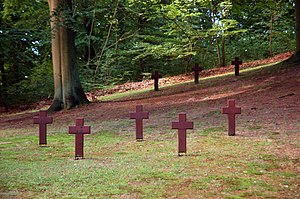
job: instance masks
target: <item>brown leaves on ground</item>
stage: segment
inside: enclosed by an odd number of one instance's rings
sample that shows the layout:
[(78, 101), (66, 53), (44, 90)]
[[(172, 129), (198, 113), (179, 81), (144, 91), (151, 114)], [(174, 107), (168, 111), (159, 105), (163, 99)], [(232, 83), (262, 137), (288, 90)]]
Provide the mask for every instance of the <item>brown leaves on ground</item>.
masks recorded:
[[(236, 99), (236, 106), (242, 107), (242, 114), (237, 116), (237, 136), (232, 137), (238, 144), (240, 140), (248, 140), (252, 143), (259, 144), (262, 140), (270, 144), (264, 147), (271, 163), (273, 155), (279, 160), (289, 159), (283, 162), (276, 170), (285, 170), (286, 174), (293, 173), (300, 174), (300, 75), (300, 64), (299, 66), (276, 68), (277, 66), (268, 67), (261, 71), (257, 70), (245, 73), (239, 77), (230, 76), (202, 81), (199, 85), (194, 85), (193, 82), (172, 87), (166, 87), (158, 92), (151, 91), (145, 92), (144, 96), (139, 96), (132, 100), (128, 100), (105, 102), (99, 102), (75, 109), (51, 113), (55, 121), (48, 127), (49, 132), (67, 132), (68, 125), (74, 125), (76, 117), (84, 117), (87, 125), (92, 125), (92, 133), (105, 132), (128, 135), (134, 131), (134, 124), (129, 118), (129, 112), (135, 111), (135, 106), (139, 104), (144, 105), (144, 110), (150, 112), (150, 119), (145, 122), (145, 128), (151, 129), (151, 139), (160, 140), (163, 134), (172, 136), (176, 134), (171, 132), (171, 122), (177, 120), (179, 112), (186, 112), (188, 121), (194, 121), (194, 134), (198, 134), (208, 129), (218, 129), (225, 134), (222, 130), (227, 128), (227, 117), (220, 112), (221, 108), (227, 105), (227, 99)], [(36, 114), (29, 111), (21, 113), (5, 113), (0, 116), (0, 137), (16, 134), (36, 134), (37, 127), (32, 124), (32, 117)], [(152, 85), (150, 81), (145, 81), (140, 83), (129, 83), (118, 87), (114, 92), (122, 92), (126, 90), (141, 89)], [(176, 83), (193, 79), (192, 73), (175, 77), (163, 78), (160, 83), (167, 84)], [(291, 54), (287, 53), (274, 58), (258, 62), (245, 63), (242, 67), (250, 67), (287, 58)], [(233, 66), (220, 68), (202, 72), (201, 77), (233, 71)], [(185, 193), (185, 188), (191, 184), (188, 180), (171, 187)], [(296, 194), (287, 189), (280, 192), (278, 196), (288, 197)], [(38, 107), (45, 107), (48, 103), (42, 102)], [(293, 191), (299, 188), (295, 180)], [(221, 139), (217, 135), (214, 139)]]
[[(92, 93), (87, 93), (90, 99), (94, 99), (100, 96), (102, 96), (117, 93), (122, 93), (128, 91), (145, 89), (146, 88), (153, 87), (153, 80), (144, 80), (140, 82), (130, 82), (123, 84), (115, 86), (112, 88), (108, 89), (98, 90)], [(239, 67), (242, 69), (253, 67), (257, 66), (276, 62), (284, 60), (292, 56), (293, 52), (287, 52), (285, 53), (279, 54), (272, 57), (265, 59), (244, 63)], [(193, 80), (194, 77), (192, 72), (187, 74), (185, 74), (176, 76), (161, 78), (159, 80), (159, 85), (162, 86), (178, 83), (189, 81)], [(234, 71), (234, 66), (230, 65), (232, 66), (221, 67), (207, 70), (203, 70), (200, 74), (200, 78), (222, 74), (229, 72)]]

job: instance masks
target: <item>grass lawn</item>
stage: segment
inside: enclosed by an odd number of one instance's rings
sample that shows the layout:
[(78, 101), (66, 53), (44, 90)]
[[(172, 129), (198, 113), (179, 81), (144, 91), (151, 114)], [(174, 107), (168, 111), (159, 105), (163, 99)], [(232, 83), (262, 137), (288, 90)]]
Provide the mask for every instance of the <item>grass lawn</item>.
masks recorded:
[(118, 134), (107, 132), (98, 132), (85, 136), (85, 160), (74, 160), (74, 136), (63, 133), (49, 134), (48, 139), (48, 147), (38, 147), (38, 136), (24, 136), (20, 135), (0, 139), (1, 197), (6, 198), (16, 196), (20, 198), (78, 198), (82, 197), (109, 198), (244, 198), (297, 198), (299, 194), (299, 176), (292, 165), (292, 160), (286, 157), (278, 158), (270, 152), (269, 146), (273, 144), (269, 139), (261, 140), (239, 136), (235, 137), (228, 137), (221, 128), (211, 128), (200, 131), (193, 131), (188, 134), (188, 152), (186, 156), (177, 157), (177, 137), (176, 132), (163, 134), (158, 138), (150, 134), (144, 142), (134, 142), (134, 136)]
[[(88, 106), (52, 114), (54, 122), (48, 129), (48, 147), (38, 147), (37, 125), (33, 129), (32, 119), (33, 113), (22, 113), (0, 116), (0, 198), (171, 198), (300, 198), (300, 141), (299, 130), (300, 114), (299, 91), (300, 73), (298, 68), (276, 68), (276, 66), (264, 66), (253, 70), (243, 71), (238, 79), (228, 75), (200, 80), (200, 84), (195, 86), (192, 82), (165, 87), (154, 96), (152, 91), (136, 91), (129, 94), (114, 95), (105, 102), (94, 103)], [(74, 144), (75, 136), (67, 134), (67, 126), (74, 123), (77, 116), (84, 117), (93, 132), (85, 137), (84, 160), (74, 160)], [(171, 130), (171, 121), (177, 121), (180, 111), (188, 111), (188, 121), (193, 121), (196, 129), (187, 132), (187, 154), (181, 157), (177, 156), (177, 130)], [(237, 106), (242, 106), (242, 114), (238, 116), (237, 129), (237, 136), (227, 136), (227, 116), (220, 114), (220, 107), (224, 107), (228, 98), (237, 98)], [(144, 142), (135, 142), (134, 121), (129, 119), (128, 111), (134, 111), (137, 104), (145, 104), (144, 110), (150, 112), (150, 119), (145, 121)]]

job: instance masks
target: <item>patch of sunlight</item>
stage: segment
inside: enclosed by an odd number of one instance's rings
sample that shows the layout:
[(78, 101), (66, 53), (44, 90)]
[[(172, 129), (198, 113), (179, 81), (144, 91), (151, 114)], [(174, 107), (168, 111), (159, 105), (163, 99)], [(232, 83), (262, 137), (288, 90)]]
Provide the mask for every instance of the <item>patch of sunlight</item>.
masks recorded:
[[(153, 90), (153, 85), (150, 85), (148, 88), (130, 91), (125, 92), (121, 93), (116, 93), (109, 95), (103, 96), (99, 96), (97, 99), (97, 100), (104, 101), (114, 100), (133, 95), (136, 95), (148, 92), (152, 90)], [(240, 74), (244, 73), (261, 69), (272, 66), (281, 62), (275, 62), (273, 63), (267, 64), (249, 68), (243, 69), (240, 70)], [(222, 74), (215, 75), (213, 76), (205, 77), (201, 78), (201, 82), (208, 80), (215, 79), (223, 77), (226, 77), (234, 74), (234, 71), (230, 72), (229, 72)], [(186, 81), (172, 84), (163, 85), (165, 86), (160, 86), (160, 88), (164, 88), (175, 87), (181, 85), (188, 84), (195, 81), (194, 80), (194, 79)], [(232, 92), (232, 93), (227, 94), (225, 97), (231, 96), (239, 93)], [(213, 97), (209, 99), (218, 99), (223, 97), (225, 96), (215, 96), (215, 98), (212, 96)], [(247, 91), (247, 90), (243, 91), (238, 91), (241, 93)], [(208, 99), (206, 99), (201, 100), (204, 101)]]

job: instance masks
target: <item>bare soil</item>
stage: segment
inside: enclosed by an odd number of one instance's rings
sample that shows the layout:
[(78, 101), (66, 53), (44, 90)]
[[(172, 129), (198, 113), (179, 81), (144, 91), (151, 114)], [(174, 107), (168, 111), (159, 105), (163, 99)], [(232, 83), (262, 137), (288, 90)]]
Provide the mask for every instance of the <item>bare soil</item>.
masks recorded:
[[(188, 120), (194, 122), (195, 131), (199, 131), (216, 128), (223, 129), (225, 135), (227, 130), (227, 117), (221, 114), (221, 109), (227, 105), (227, 99), (236, 99), (236, 105), (242, 107), (242, 114), (237, 116), (237, 131), (236, 140), (245, 139), (250, 139), (254, 142), (262, 140), (269, 142), (270, 146), (266, 148), (270, 154), (291, 160), (290, 164), (294, 172), (300, 174), (300, 66), (287, 67), (275, 65), (247, 72), (242, 72), (240, 76), (229, 75), (211, 79), (201, 80), (199, 85), (193, 84), (191, 74), (168, 78), (164, 78), (160, 83), (165, 85), (182, 82), (187, 82), (178, 85), (161, 88), (159, 92), (149, 91), (135, 95), (131, 95), (112, 101), (98, 101), (86, 106), (49, 114), (54, 118), (54, 123), (48, 126), (48, 131), (52, 133), (67, 131), (69, 125), (74, 125), (76, 117), (84, 117), (87, 125), (92, 125), (92, 133), (104, 131), (126, 135), (134, 131), (134, 124), (129, 119), (129, 112), (135, 111), (136, 104), (143, 104), (145, 110), (150, 112), (150, 119), (145, 121), (145, 130), (152, 133), (151, 138), (159, 140), (162, 133), (166, 135), (172, 131), (171, 122), (177, 120), (178, 112), (186, 112)], [(37, 125), (32, 125), (32, 119), (39, 109), (48, 107), (51, 102), (43, 101), (24, 111), (19, 109), (13, 109), (0, 114), (0, 137), (12, 136), (18, 134), (32, 135), (37, 133)], [(146, 88), (154, 84), (144, 82), (121, 85), (108, 92), (98, 93), (97, 97), (111, 93)], [(232, 71), (233, 67), (226, 67), (202, 72), (201, 76), (208, 76)], [(270, 61), (260, 61), (256, 63), (267, 63), (287, 58), (288, 53)], [(186, 182), (173, 188), (183, 191), (191, 182)], [(288, 196), (296, 193), (277, 193), (284, 198), (294, 198)], [(299, 183), (296, 183), (295, 190), (300, 190)], [(163, 136), (165, 140), (169, 136)], [(285, 169), (284, 165), (279, 169)], [(252, 67), (257, 65), (248, 64)]]
[[(105, 102), (94, 102), (87, 106), (50, 114), (54, 119), (54, 124), (48, 126), (50, 131), (67, 131), (67, 126), (74, 123), (76, 117), (84, 117), (87, 124), (92, 125), (93, 132), (102, 131), (125, 132), (132, 131), (133, 126), (129, 118), (129, 112), (134, 111), (137, 104), (143, 104), (145, 110), (150, 111), (150, 119), (146, 123), (146, 127), (152, 128), (152, 132), (158, 134), (170, 131), (170, 125), (172, 121), (177, 120), (177, 114), (185, 111), (188, 115), (188, 120), (194, 121), (196, 130), (218, 127), (227, 128), (227, 120), (226, 116), (220, 113), (221, 108), (227, 105), (226, 101), (231, 98), (235, 99), (238, 106), (242, 107), (242, 114), (237, 116), (237, 135), (242, 139), (245, 137), (253, 137), (253, 140), (258, 139), (267, 139), (277, 144), (270, 146), (270, 150), (280, 156), (289, 156), (300, 165), (300, 143), (299, 139), (300, 135), (300, 66), (293, 66), (295, 67), (281, 68), (263, 69), (247, 73), (243, 73), (238, 78), (231, 75), (216, 79), (201, 81), (199, 85), (195, 85), (191, 82), (172, 87), (164, 87), (159, 92), (151, 91), (134, 96), (122, 98), (121, 100)], [(0, 137), (21, 133), (26, 134), (35, 134), (37, 126), (32, 124), (32, 118), (38, 111), (29, 110), (23, 111), (14, 110), (7, 112), (0, 113)], [(192, 79), (192, 75), (184, 75), (168, 79), (172, 83), (184, 82)], [(218, 74), (226, 72), (234, 68), (224, 68), (214, 69), (211, 74)], [(44, 101), (36, 105), (36, 109), (48, 107), (50, 102)], [(277, 61), (285, 58), (290, 55), (286, 54), (272, 61)], [(143, 86), (132, 86), (139, 83), (132, 83), (131, 87), (140, 88)], [(204, 71), (202, 76), (209, 73)], [(282, 138), (286, 141), (281, 143)]]

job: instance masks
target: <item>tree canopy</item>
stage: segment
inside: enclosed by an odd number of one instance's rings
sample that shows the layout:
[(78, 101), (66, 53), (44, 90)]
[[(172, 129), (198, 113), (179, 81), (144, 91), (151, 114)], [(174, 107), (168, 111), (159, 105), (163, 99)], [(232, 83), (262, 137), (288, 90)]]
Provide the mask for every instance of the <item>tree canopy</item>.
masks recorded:
[[(247, 0), (117, 0), (110, 1), (78, 0), (72, 2), (72, 12), (67, 15), (59, 16), (64, 20), (58, 25), (65, 26), (68, 22), (68, 26), (74, 33), (74, 53), (76, 52), (75, 60), (82, 86), (86, 91), (90, 91), (114, 84), (130, 81), (140, 80), (142, 73), (148, 73), (158, 69), (163, 75), (174, 75), (191, 71), (192, 64), (199, 63), (204, 69), (228, 65), (233, 57), (241, 57), (244, 61), (263, 58), (287, 51), (294, 51), (296, 47), (295, 14), (295, 0), (267, 0), (263, 1)], [(0, 0), (0, 58), (0, 104), (7, 106), (22, 102), (26, 102), (54, 96), (54, 87), (51, 46), (51, 32), (48, 2), (41, 0)]]

